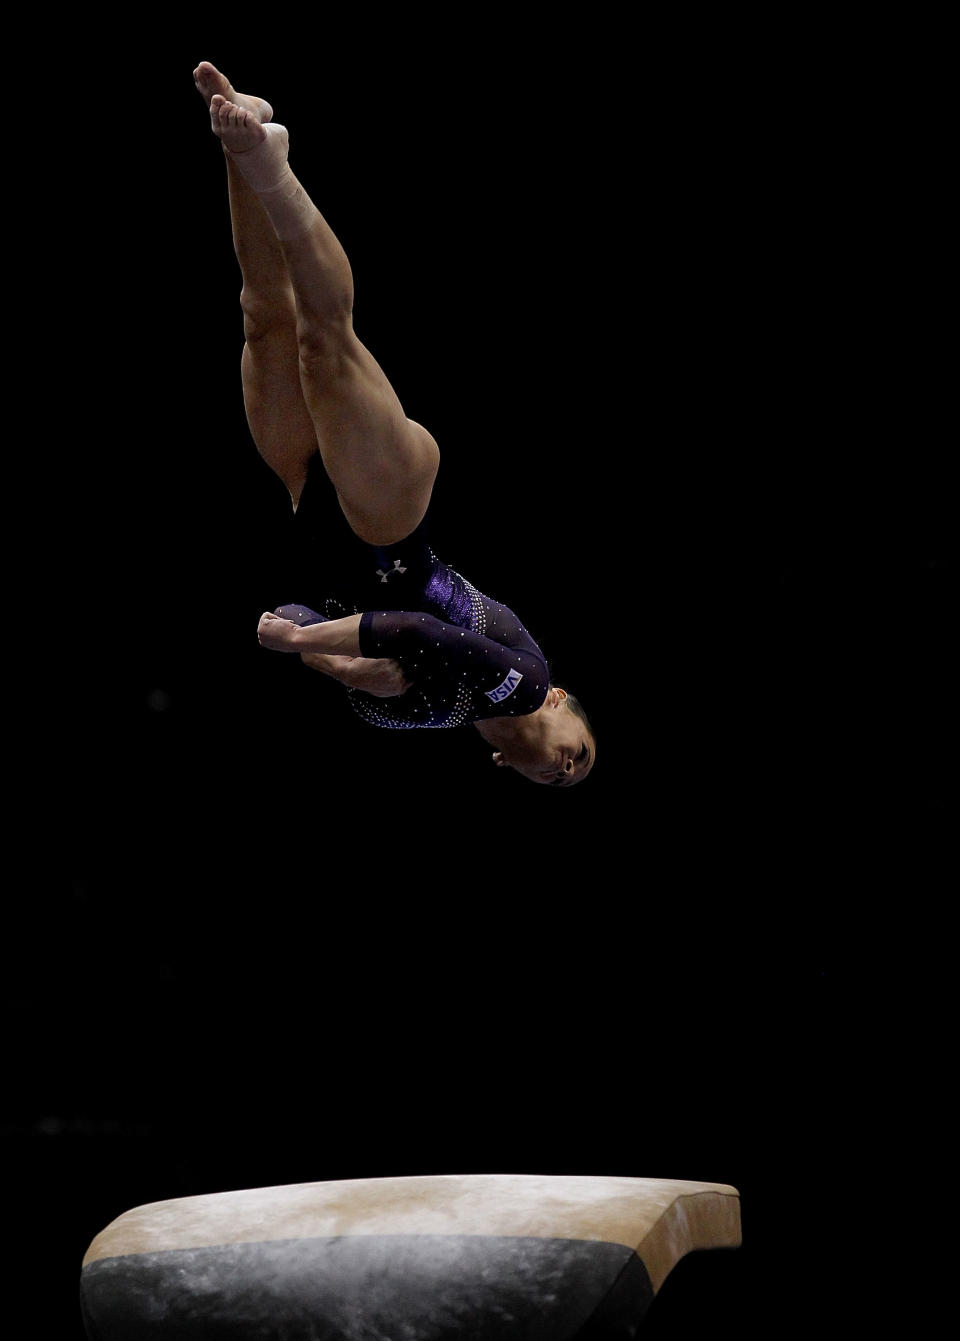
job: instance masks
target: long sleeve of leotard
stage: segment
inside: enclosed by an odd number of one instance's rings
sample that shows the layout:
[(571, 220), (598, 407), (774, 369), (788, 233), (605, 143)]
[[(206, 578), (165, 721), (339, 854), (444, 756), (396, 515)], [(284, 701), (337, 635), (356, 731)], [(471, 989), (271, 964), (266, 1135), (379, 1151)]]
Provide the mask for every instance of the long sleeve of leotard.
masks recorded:
[(418, 611), (366, 612), (362, 615), (359, 628), (360, 653), (366, 657), (388, 657), (400, 661), (412, 681), (423, 686), (457, 683), (470, 697), (472, 719), (495, 716), (530, 714), (542, 705), (549, 687), (548, 668), (534, 641), (521, 627), (514, 635), (517, 645), (512, 647)]

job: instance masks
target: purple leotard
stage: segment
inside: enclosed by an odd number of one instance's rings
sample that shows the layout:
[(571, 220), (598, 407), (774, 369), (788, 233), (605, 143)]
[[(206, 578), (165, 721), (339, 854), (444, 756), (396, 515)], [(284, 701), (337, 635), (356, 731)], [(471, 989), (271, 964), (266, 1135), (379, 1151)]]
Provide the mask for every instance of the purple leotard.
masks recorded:
[(277, 612), (303, 625), (352, 613), (362, 613), (359, 634), (362, 656), (396, 659), (412, 685), (401, 697), (378, 698), (356, 690), (348, 691), (354, 711), (370, 724), (393, 729), (455, 727), (487, 718), (531, 714), (543, 704), (550, 684), (545, 655), (512, 610), (480, 592), (470, 582), (436, 558), (427, 541), (427, 517), (409, 538), (382, 549), (360, 543), (341, 516), (338, 524), (328, 508), (321, 528), (317, 523), (325, 477), (316, 457), (296, 515), (305, 559), (312, 571), (320, 558), (315, 542), (323, 535), (329, 557), (331, 533), (338, 548), (336, 567), (310, 578), (326, 588), (321, 615), (306, 606), (282, 606)]

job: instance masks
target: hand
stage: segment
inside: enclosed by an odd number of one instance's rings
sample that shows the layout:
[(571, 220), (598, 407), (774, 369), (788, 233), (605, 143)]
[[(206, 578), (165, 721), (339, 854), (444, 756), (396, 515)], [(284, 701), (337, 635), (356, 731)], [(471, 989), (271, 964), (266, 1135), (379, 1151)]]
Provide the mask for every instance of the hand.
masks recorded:
[(281, 618), (269, 613), (265, 613), (261, 616), (258, 626), (258, 639), (262, 647), (284, 652), (293, 652), (301, 650), (293, 644), (293, 640), (298, 632), (298, 626), (292, 621)]
[(411, 686), (399, 663), (391, 659), (342, 656), (324, 656), (312, 653), (303, 653), (301, 659), (305, 664), (332, 676), (348, 688), (357, 689), (377, 697), (399, 697)]

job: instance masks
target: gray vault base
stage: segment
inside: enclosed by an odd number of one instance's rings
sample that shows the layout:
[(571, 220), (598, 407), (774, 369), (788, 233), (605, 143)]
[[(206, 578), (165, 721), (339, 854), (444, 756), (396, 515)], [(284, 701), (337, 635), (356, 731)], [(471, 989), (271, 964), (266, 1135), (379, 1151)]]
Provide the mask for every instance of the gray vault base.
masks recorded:
[(425, 1176), (311, 1183), (197, 1196), (149, 1204), (126, 1211), (95, 1238), (82, 1262), (81, 1305), (90, 1341), (377, 1341), (618, 1341), (635, 1335), (650, 1303), (673, 1266), (690, 1251), (740, 1245), (739, 1194), (728, 1185), (643, 1178), (483, 1174)]

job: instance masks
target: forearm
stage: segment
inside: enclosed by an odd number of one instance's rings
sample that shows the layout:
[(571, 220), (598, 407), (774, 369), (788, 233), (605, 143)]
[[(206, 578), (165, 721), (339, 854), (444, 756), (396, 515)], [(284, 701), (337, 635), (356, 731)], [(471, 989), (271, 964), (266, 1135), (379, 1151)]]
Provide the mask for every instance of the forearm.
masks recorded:
[(319, 653), (329, 656), (360, 656), (360, 650), (358, 633), (361, 615), (354, 615), (302, 627), (287, 619), (265, 612), (261, 617), (258, 627), (258, 638), (262, 646), (281, 652), (307, 654)]
[(304, 664), (339, 682), (344, 682), (344, 671), (355, 664), (357, 658), (314, 652), (303, 652), (300, 657)]
[(301, 653), (318, 653), (330, 657), (344, 656), (357, 657), (361, 655), (358, 633), (361, 616), (357, 614), (304, 627), (294, 626), (290, 633), (291, 650)]
[(405, 693), (410, 684), (400, 664), (391, 659), (376, 659), (309, 652), (303, 652), (300, 657), (303, 664), (334, 679), (348, 689), (358, 689), (376, 697), (394, 697)]

